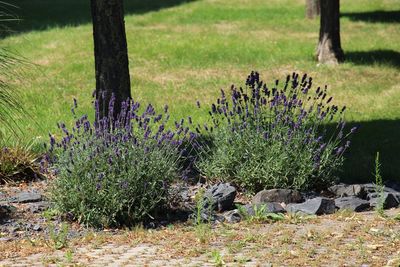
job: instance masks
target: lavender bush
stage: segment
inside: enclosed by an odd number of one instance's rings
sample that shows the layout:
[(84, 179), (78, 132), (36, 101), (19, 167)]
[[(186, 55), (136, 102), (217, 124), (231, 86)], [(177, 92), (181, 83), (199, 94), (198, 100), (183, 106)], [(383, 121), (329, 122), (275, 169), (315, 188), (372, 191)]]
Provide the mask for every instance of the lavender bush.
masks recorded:
[[(221, 97), (211, 107), (209, 112), (213, 125), (204, 125), (204, 129), (210, 136), (212, 140), (211, 144), (200, 149), (200, 159), (196, 164), (203, 175), (212, 180), (227, 180), (236, 184), (249, 192), (255, 192), (262, 189), (275, 188), (290, 188), (303, 190), (324, 188), (335, 182), (335, 176), (342, 166), (344, 158), (344, 153), (350, 146), (349, 136), (355, 131), (355, 127), (348, 132), (344, 133), (345, 123), (342, 118), (346, 107), (340, 108), (332, 103), (332, 98), (327, 95), (326, 89), (320, 89), (312, 90), (312, 79), (304, 75), (300, 80), (298, 74), (289, 75), (281, 89), (277, 80), (271, 89), (261, 80), (258, 73), (252, 72), (247, 79), (245, 89), (232, 86), (229, 97), (222, 90)], [(329, 123), (337, 123), (335, 131), (328, 132), (325, 126)], [(197, 132), (204, 131), (197, 128)]]
[[(93, 124), (86, 115), (78, 119), (71, 131), (63, 124), (58, 124), (63, 136), (59, 143), (50, 135), (50, 152), (42, 164), (46, 171), (56, 174), (51, 190), (51, 198), (62, 213), (68, 214), (82, 223), (97, 227), (107, 227), (133, 224), (143, 220), (165, 201), (168, 186), (172, 179), (177, 177), (179, 169), (178, 164), (183, 152), (182, 147), (183, 140), (189, 135), (189, 129), (184, 127), (183, 122), (176, 122), (173, 130), (167, 130), (165, 126), (169, 118), (167, 105), (163, 114), (157, 114), (152, 106), (148, 105), (144, 112), (140, 112), (140, 106), (138, 102), (128, 101), (122, 104), (122, 110), (117, 118), (113, 118), (115, 98), (111, 98), (107, 117), (99, 118), (99, 102), (95, 100), (96, 118)], [(76, 100), (72, 111), (75, 115)]]

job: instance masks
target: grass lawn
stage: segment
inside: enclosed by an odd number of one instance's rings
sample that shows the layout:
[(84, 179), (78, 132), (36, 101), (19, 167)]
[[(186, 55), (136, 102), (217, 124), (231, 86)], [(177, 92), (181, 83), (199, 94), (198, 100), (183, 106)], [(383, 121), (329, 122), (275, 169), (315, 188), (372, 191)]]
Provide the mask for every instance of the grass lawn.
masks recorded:
[[(341, 7), (342, 14), (341, 25), (342, 46), (346, 54), (346, 63), (336, 67), (318, 66), (313, 57), (318, 37), (319, 21), (304, 19), (304, 0), (228, 0), (168, 1), (156, 0), (149, 4), (144, 1), (135, 0), (127, 2), (126, 30), (127, 34), (133, 97), (144, 104), (149, 102), (160, 108), (167, 102), (177, 118), (191, 115), (202, 124), (208, 117), (206, 111), (195, 109), (195, 101), (200, 100), (205, 107), (218, 95), (220, 88), (228, 89), (232, 83), (241, 85), (251, 70), (258, 70), (267, 82), (271, 83), (294, 71), (311, 75), (316, 85), (328, 85), (336, 104), (348, 106), (347, 121), (360, 126), (359, 132), (354, 138), (342, 178), (348, 181), (371, 181), (375, 153), (381, 152), (383, 179), (400, 179), (400, 72), (400, 2), (396, 0), (365, 0), (343, 1)], [(20, 92), (23, 105), (30, 116), (18, 121), (26, 140), (47, 140), (47, 132), (56, 132), (56, 121), (72, 122), (70, 108), (74, 97), (79, 100), (81, 112), (91, 114), (91, 95), (95, 85), (92, 34), (89, 10), (89, 1), (75, 0), (12, 0), (20, 9), (15, 11), (24, 20), (12, 27), (22, 33), (8, 36), (0, 40), (0, 45), (18, 52), (35, 65), (24, 68), (23, 79), (11, 81)], [(15, 137), (11, 136), (7, 143), (15, 143)]]

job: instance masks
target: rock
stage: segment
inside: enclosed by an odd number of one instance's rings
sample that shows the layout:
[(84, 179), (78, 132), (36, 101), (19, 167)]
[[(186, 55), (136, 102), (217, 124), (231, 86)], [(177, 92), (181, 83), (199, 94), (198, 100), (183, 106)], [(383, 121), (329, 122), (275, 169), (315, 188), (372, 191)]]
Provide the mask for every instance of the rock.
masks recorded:
[(204, 197), (204, 204), (205, 202), (204, 208), (207, 209), (209, 208), (209, 205), (211, 205), (211, 209), (214, 210), (222, 211), (229, 210), (232, 206), (237, 193), (236, 188), (232, 186), (228, 183), (219, 183), (221, 184), (214, 185), (205, 192)]
[(307, 192), (301, 192), (302, 198), (305, 200), (307, 200), (315, 198), (321, 196), (321, 195), (314, 191), (309, 191)]
[(335, 212), (335, 202), (333, 199), (322, 197), (318, 197), (306, 201), (306, 202), (298, 204), (289, 204), (286, 206), (286, 210), (290, 213), (296, 213), (298, 212), (310, 215), (314, 215), (331, 214)]
[(40, 224), (36, 224), (32, 226), (32, 230), (37, 231), (41, 231), (42, 229), (41, 225)]
[(335, 199), (335, 204), (337, 208), (342, 209), (347, 209), (352, 211), (359, 212), (367, 210), (370, 208), (370, 204), (369, 201), (361, 199), (357, 197), (353, 196), (348, 196), (350, 197), (343, 197)]
[(386, 209), (394, 208), (398, 206), (399, 206), (399, 202), (395, 196), (391, 193), (385, 192), (383, 192), (382, 198), (381, 200), (381, 195), (378, 193), (372, 193), (368, 194), (367, 199), (369, 199), (370, 206), (375, 207), (381, 202), (379, 201), (383, 201), (383, 208)]
[(0, 223), (1, 223), (5, 222), (7, 218), (9, 218), (12, 213), (16, 211), (16, 208), (12, 206), (6, 205), (0, 205)]
[(337, 184), (339, 185), (330, 186), (328, 190), (336, 196), (339, 197), (349, 197), (353, 196), (361, 198), (365, 198), (366, 194), (366, 192), (363, 185), (357, 184), (352, 185), (342, 184)]
[(42, 200), (42, 195), (38, 193), (34, 192), (22, 192), (20, 193), (19, 193), (15, 196), (10, 198), (9, 201), (11, 203), (23, 203), (38, 202)]
[[(381, 189), (380, 188), (380, 187), (375, 184), (369, 183), (370, 184), (365, 184), (363, 185), (367, 194), (374, 193), (379, 193)], [(383, 188), (383, 192), (390, 193), (395, 197), (398, 202), (400, 202), (400, 192), (399, 192), (392, 188), (385, 186)], [(367, 199), (369, 199), (368, 196), (367, 197)]]
[(197, 223), (199, 221), (202, 223), (208, 223), (223, 222), (225, 221), (225, 217), (221, 215), (218, 215), (213, 212), (201, 212), (200, 214), (200, 218), (201, 219), (197, 218), (197, 214), (194, 213), (189, 216), (189, 218), (193, 220)]
[(8, 242), (13, 240), (13, 238), (9, 237), (2, 237), (1, 239), (0, 237), (0, 242)]
[(274, 202), (282, 203), (282, 202), (286, 204), (291, 203), (298, 203), (303, 201), (303, 198), (301, 194), (297, 190), (285, 189), (273, 189), (269, 190), (263, 190), (259, 192), (254, 196), (252, 200), (252, 204), (258, 204)]
[(226, 222), (231, 223), (237, 223), (241, 221), (242, 219), (242, 217), (238, 210), (239, 209), (234, 209), (236, 210), (231, 210), (224, 213), (223, 215), (225, 219)]
[(385, 186), (392, 189), (397, 190), (395, 191), (400, 192), (400, 182), (398, 181), (390, 180), (386, 182), (385, 181)]
[(257, 209), (258, 210), (264, 209), (264, 214), (273, 213), (286, 213), (286, 211), (279, 203), (275, 202), (266, 202), (268, 203), (252, 204), (248, 204), (244, 206), (244, 207), (246, 211), (249, 216), (255, 216), (256, 214), (255, 210)]
[(45, 201), (39, 201), (41, 202), (31, 203), (29, 206), (29, 208), (30, 212), (34, 213), (38, 213), (44, 211), (48, 209), (50, 205), (51, 204)]

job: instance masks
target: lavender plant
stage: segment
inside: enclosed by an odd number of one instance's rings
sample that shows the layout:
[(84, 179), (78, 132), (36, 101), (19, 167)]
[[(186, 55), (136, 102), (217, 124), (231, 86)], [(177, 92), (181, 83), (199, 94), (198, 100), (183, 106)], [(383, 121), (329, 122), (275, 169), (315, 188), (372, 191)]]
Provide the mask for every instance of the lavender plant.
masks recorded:
[[(96, 118), (93, 124), (86, 115), (77, 119), (74, 127), (70, 130), (62, 123), (58, 125), (62, 133), (62, 138), (59, 142), (50, 134), (50, 146), (49, 153), (42, 165), (45, 170), (56, 175), (51, 190), (51, 198), (56, 205), (57, 209), (84, 224), (99, 227), (107, 227), (133, 224), (145, 219), (158, 207), (165, 201), (168, 187), (171, 181), (178, 176), (179, 168), (179, 163), (183, 153), (183, 142), (189, 135), (189, 129), (185, 127), (183, 121), (174, 123), (176, 128), (167, 130), (165, 126), (169, 119), (167, 105), (163, 114), (157, 114), (152, 106), (148, 105), (144, 111), (140, 111), (140, 104), (131, 100), (124, 102), (120, 113), (115, 119), (113, 115), (115, 98), (111, 97), (108, 110), (108, 116), (101, 118), (99, 110), (99, 100), (94, 101)], [(72, 111), (74, 115), (77, 104), (75, 99)]]
[[(344, 153), (350, 146), (349, 138), (357, 128), (353, 128), (345, 134), (345, 124), (343, 117), (346, 107), (340, 108), (332, 103), (332, 98), (327, 95), (327, 88), (312, 90), (312, 78), (305, 75), (301, 78), (295, 73), (287, 77), (286, 81), (280, 89), (278, 80), (271, 89), (261, 80), (257, 72), (253, 72), (247, 77), (245, 89), (232, 86), (230, 95), (226, 96), (225, 92), (221, 90), (221, 96), (211, 107), (210, 114), (212, 123), (203, 127), (197, 127), (197, 131), (208, 133), (212, 140), (211, 144), (204, 146), (199, 146), (200, 158), (196, 164), (201, 173), (211, 180), (227, 180), (236, 184), (249, 192), (256, 192), (261, 189), (276, 188), (290, 188), (303, 190), (324, 188), (336, 182), (336, 175), (343, 163)], [(334, 131), (327, 131), (327, 123), (333, 123), (337, 125)]]

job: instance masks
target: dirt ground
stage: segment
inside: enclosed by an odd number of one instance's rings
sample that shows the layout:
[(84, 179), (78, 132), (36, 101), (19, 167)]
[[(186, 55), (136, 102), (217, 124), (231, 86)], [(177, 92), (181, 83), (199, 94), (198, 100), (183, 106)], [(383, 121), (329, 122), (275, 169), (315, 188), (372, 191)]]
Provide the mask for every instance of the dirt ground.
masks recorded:
[(339, 212), (335, 214), (317, 217), (304, 217), (289, 215), (281, 222), (252, 222), (246, 221), (235, 224), (220, 224), (213, 226), (203, 225), (195, 226), (188, 224), (175, 224), (155, 230), (139, 228), (126, 230), (94, 232), (90, 231), (79, 237), (67, 238), (58, 233), (49, 238), (39, 236), (16, 240), (0, 242), (0, 266), (400, 266), (400, 220), (393, 219), (400, 213), (399, 209), (385, 211), (386, 217), (380, 217), (374, 212), (355, 213), (347, 212)]

